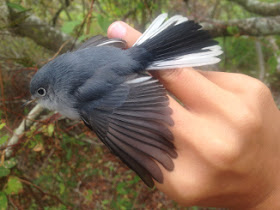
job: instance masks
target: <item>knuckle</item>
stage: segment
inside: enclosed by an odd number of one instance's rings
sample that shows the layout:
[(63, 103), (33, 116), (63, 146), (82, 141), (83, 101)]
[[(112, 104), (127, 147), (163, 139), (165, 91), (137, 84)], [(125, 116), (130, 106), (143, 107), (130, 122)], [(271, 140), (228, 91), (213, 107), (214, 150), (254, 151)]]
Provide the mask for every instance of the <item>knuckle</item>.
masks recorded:
[(176, 183), (176, 188), (177, 194), (184, 198), (182, 203), (189, 203), (195, 201), (193, 200), (197, 200), (201, 199), (201, 198), (209, 195), (208, 189), (204, 187), (206, 186), (205, 185), (209, 184), (211, 180), (209, 180), (209, 177), (204, 176), (202, 177), (200, 173), (192, 173), (181, 177), (181, 179), (177, 182)]
[(251, 86), (252, 84), (252, 89), (257, 93), (262, 93), (269, 94), (270, 92), (269, 88), (268, 88), (264, 83), (257, 79), (255, 79), (253, 80)]
[(215, 144), (216, 150), (215, 148), (215, 153), (212, 154), (212, 164), (217, 168), (220, 170), (225, 171), (230, 170), (234, 163), (240, 160), (244, 151), (243, 152), (243, 147), (242, 143), (237, 140), (239, 139), (226, 139), (228, 140), (222, 139), (216, 139), (216, 142), (220, 142), (217, 144)]
[(263, 121), (262, 117), (260, 113), (256, 108), (246, 104), (242, 103), (238, 107), (238, 111), (235, 112), (235, 116), (233, 116), (231, 127), (231, 135), (225, 136), (219, 139), (215, 139), (217, 143), (214, 144), (215, 148), (214, 160), (216, 165), (219, 169), (224, 171), (231, 170), (231, 167), (240, 161), (241, 161), (248, 148), (248, 145), (254, 145), (255, 137), (262, 133)]
[(254, 105), (252, 106), (245, 104), (238, 110), (238, 111), (235, 117), (235, 124), (238, 130), (237, 131), (241, 134), (245, 135), (255, 133), (253, 132), (257, 132), (261, 129), (262, 123), (262, 119), (259, 111)]
[(271, 96), (271, 93), (268, 87), (261, 81), (257, 79), (247, 76), (247, 77), (251, 78), (247, 80), (247, 85), (245, 86), (249, 87), (247, 89), (247, 93), (256, 97), (257, 97), (258, 100), (265, 99), (269, 96)]
[(251, 81), (250, 87), (249, 85), (247, 86), (251, 89), (246, 96), (239, 97), (235, 97), (234, 110), (232, 110), (230, 115), (232, 119), (230, 119), (233, 128), (240, 136), (249, 135), (251, 136), (252, 134), (260, 131), (262, 127), (263, 123), (263, 108), (262, 104), (266, 103), (267, 100), (270, 93), (269, 89), (261, 82), (257, 80)]
[(242, 85), (240, 87), (242, 92), (249, 96), (257, 96), (261, 95), (264, 96), (271, 95), (271, 93), (269, 89), (263, 82), (258, 79), (251, 77), (250, 76), (238, 73), (236, 73), (235, 76), (236, 80), (240, 81)]

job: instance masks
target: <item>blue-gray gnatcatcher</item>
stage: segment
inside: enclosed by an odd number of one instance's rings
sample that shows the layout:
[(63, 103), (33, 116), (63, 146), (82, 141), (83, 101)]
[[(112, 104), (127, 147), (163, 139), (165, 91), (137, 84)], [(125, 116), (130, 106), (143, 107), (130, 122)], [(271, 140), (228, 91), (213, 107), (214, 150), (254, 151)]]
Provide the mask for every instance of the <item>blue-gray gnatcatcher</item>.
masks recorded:
[(170, 116), (172, 111), (168, 106), (168, 99), (166, 91), (160, 82), (148, 74), (146, 70), (159, 70), (215, 64), (221, 60), (217, 56), (223, 53), (216, 41), (212, 40), (208, 32), (201, 29), (200, 25), (183, 17), (178, 15), (166, 20), (167, 15), (163, 14), (158, 16), (131, 49), (124, 49), (126, 44), (123, 40), (94, 37), (87, 41), (74, 51), (63, 54), (48, 63), (39, 70), (32, 79), (30, 89), (33, 99), (48, 109), (55, 110), (70, 118), (83, 120), (88, 127), (93, 130), (104, 144), (125, 163), (138, 174), (145, 183), (150, 187), (154, 184), (153, 179), (163, 184), (163, 176), (158, 164), (162, 165), (167, 171), (172, 171), (174, 167), (173, 159), (177, 157), (176, 149), (173, 143), (173, 136), (168, 127), (173, 125), (173, 121)]

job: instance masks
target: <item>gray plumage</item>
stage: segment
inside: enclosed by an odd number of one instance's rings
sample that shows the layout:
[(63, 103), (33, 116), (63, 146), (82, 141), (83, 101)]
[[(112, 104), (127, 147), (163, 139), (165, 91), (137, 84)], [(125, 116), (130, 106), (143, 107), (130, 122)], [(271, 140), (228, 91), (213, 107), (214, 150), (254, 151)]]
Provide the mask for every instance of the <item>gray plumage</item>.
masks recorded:
[(168, 127), (174, 124), (170, 116), (172, 111), (168, 106), (168, 99), (165, 89), (158, 81), (146, 73), (146, 69), (157, 69), (176, 68), (186, 66), (196, 66), (216, 63), (220, 60), (216, 56), (222, 53), (221, 49), (199, 25), (180, 16), (175, 16), (166, 21), (166, 13), (156, 19), (132, 48), (124, 50), (126, 42), (118, 39), (107, 39), (101, 36), (93, 37), (83, 44), (75, 51), (66, 53), (49, 62), (38, 71), (33, 78), (30, 85), (30, 90), (33, 98), (46, 108), (57, 111), (70, 118), (83, 120), (87, 126), (95, 132), (103, 143), (124, 162), (137, 173), (148, 186), (153, 186), (153, 179), (161, 183), (163, 182), (163, 176), (158, 164), (162, 165), (167, 171), (172, 171), (174, 167), (173, 159), (177, 157), (176, 149), (173, 143), (173, 136)]

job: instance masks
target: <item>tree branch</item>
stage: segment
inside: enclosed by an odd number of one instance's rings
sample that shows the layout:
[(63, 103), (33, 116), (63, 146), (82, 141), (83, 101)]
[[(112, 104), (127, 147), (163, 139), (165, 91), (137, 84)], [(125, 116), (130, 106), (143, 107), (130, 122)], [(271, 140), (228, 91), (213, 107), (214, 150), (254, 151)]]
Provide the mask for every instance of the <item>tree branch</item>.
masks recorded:
[(280, 4), (279, 2), (275, 3), (271, 3), (263, 2), (256, 0), (230, 0), (237, 3), (246, 9), (247, 11), (255, 13), (260, 15), (267, 16), (278, 16), (280, 13)]
[[(36, 42), (36, 43), (53, 51), (57, 51), (63, 43), (64, 43), (68, 40), (70, 40), (65, 46), (61, 52), (64, 52), (72, 48), (76, 41), (71, 37), (65, 34), (44, 22), (34, 15), (26, 12), (24, 13), (16, 13), (12, 11), (10, 13), (10, 29), (15, 29), (11, 31), (13, 31), (18, 35), (24, 36), (28, 37)], [(280, 16), (276, 16), (274, 17), (257, 17), (238, 20), (223, 21), (211, 20), (202, 23), (205, 29), (209, 30), (213, 37), (224, 36), (246, 35), (255, 36), (280, 35)]]
[(246, 35), (253, 36), (260, 36), (275, 35), (279, 35), (280, 33), (280, 16), (277, 16), (273, 17), (259, 17), (251, 18), (236, 20), (224, 21), (210, 20), (201, 24), (203, 25), (204, 29), (209, 30), (211, 34), (213, 37), (226, 36)]
[(65, 52), (75, 46), (75, 42), (73, 38), (49, 25), (36, 16), (28, 12), (21, 12), (21, 13), (10, 10), (10, 25), (9, 30), (17, 35), (18, 35), (30, 38), (38, 44), (52, 51), (57, 51), (63, 43), (68, 42), (65, 46), (62, 52)]

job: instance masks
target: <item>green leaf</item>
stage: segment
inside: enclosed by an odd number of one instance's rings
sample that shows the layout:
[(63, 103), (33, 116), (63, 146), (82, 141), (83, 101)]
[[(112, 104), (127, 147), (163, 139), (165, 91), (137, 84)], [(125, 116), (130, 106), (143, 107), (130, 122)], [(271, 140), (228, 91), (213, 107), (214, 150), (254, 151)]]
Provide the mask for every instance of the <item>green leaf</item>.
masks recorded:
[(120, 195), (124, 195), (127, 194), (127, 190), (125, 188), (126, 184), (123, 182), (119, 182), (121, 183), (118, 183), (117, 187), (117, 191)]
[(65, 191), (65, 185), (62, 183), (60, 183), (59, 185), (60, 191), (61, 196)]
[(17, 194), (21, 191), (23, 187), (21, 182), (20, 182), (19, 178), (15, 177), (16, 176), (13, 176), (9, 177), (7, 185), (5, 189), (4, 188), (4, 192), (8, 195), (12, 195)]
[(107, 29), (111, 23), (111, 22), (108, 17), (103, 16), (99, 14), (98, 16), (97, 14), (97, 21), (99, 25), (106, 34), (107, 30)]
[(0, 210), (7, 210), (8, 208), (8, 202), (6, 194), (4, 192), (0, 192)]
[(67, 207), (61, 204), (57, 206), (52, 206), (50, 207), (46, 206), (45, 205), (44, 210), (67, 210)]
[(0, 130), (7, 124), (5, 123), (1, 123), (0, 126)]
[(49, 124), (47, 129), (48, 133), (48, 136), (52, 137), (51, 136), (53, 135), (54, 131), (54, 124)]
[(14, 167), (17, 163), (16, 159), (15, 158), (11, 158), (11, 159), (5, 161), (4, 163), (4, 167), (9, 169)]
[(239, 33), (239, 28), (236, 26), (228, 26), (227, 28), (227, 32), (231, 35), (235, 35)]
[(74, 31), (75, 27), (79, 25), (80, 23), (80, 21), (76, 20), (74, 21), (69, 21), (65, 22), (61, 28), (61, 31), (67, 34), (70, 34)]
[(9, 137), (8, 135), (3, 135), (5, 136), (0, 137), (0, 145), (2, 145), (6, 143), (8, 141)]
[(81, 42), (84, 41), (87, 37), (88, 39), (88, 36), (83, 34), (84, 35), (82, 35), (77, 39)]
[(267, 60), (267, 63), (269, 68), (269, 72), (270, 74), (274, 74), (276, 72), (277, 64), (278, 64), (277, 59), (277, 58), (273, 56), (271, 57)]
[(127, 182), (130, 184), (133, 184), (138, 183), (141, 179), (137, 176), (135, 176), (134, 179), (133, 179)]
[(10, 169), (5, 168), (2, 166), (0, 166), (0, 177), (4, 177), (10, 174)]
[(87, 201), (91, 201), (92, 199), (93, 191), (89, 189), (88, 191), (87, 189), (87, 195), (85, 197)]
[(110, 201), (106, 199), (102, 201), (102, 205), (110, 204), (109, 203)]
[(0, 145), (6, 143), (8, 141), (9, 137), (9, 135), (4, 135), (0, 137)]
[(20, 12), (21, 12), (28, 10), (19, 4), (8, 2), (7, 1), (7, 6)]
[(143, 2), (139, 2), (137, 6), (139, 10), (145, 9), (143, 8), (145, 7)]

